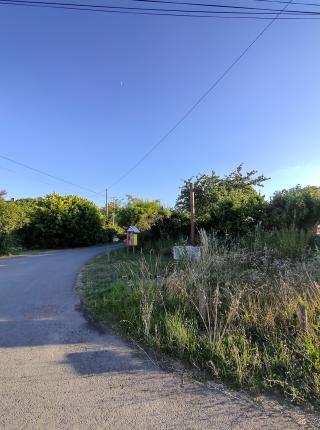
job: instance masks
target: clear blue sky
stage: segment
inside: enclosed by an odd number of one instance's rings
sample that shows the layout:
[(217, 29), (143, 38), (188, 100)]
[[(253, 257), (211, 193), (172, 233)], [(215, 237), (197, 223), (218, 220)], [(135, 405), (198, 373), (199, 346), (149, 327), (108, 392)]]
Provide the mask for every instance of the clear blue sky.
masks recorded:
[[(248, 45), (266, 23), (262, 21), (222, 21), (181, 18), (102, 14), (31, 8), (0, 6), (0, 154), (17, 160), (97, 191), (102, 191), (141, 157), (183, 114), (242, 50)], [(182, 180), (198, 173), (214, 171), (225, 175), (242, 161), (248, 170), (254, 168), (272, 178), (264, 190), (267, 194), (284, 187), (294, 186), (298, 183), (320, 185), (319, 137), (320, 133), (320, 20), (310, 21), (286, 21), (276, 22), (219, 86), (175, 132), (135, 171), (110, 192), (111, 196), (123, 197), (127, 194), (159, 199), (168, 205), (174, 203)], [(102, 205), (104, 199), (31, 172), (0, 159), (0, 188), (6, 189), (10, 197), (40, 196), (55, 191), (62, 193), (79, 193)]]

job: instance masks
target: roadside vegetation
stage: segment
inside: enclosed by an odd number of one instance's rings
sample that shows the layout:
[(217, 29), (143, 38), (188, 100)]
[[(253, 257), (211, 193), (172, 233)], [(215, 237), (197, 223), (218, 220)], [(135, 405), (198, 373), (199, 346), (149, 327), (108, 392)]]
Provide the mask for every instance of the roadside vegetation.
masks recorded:
[(241, 164), (227, 176), (221, 177), (213, 172), (209, 175), (203, 174), (184, 182), (175, 207), (170, 209), (165, 207), (157, 200), (149, 200), (128, 195), (125, 202), (114, 200), (108, 204), (108, 210), (99, 207), (89, 200), (73, 195), (62, 196), (54, 192), (44, 197), (19, 199), (15, 201), (7, 201), (5, 191), (0, 192), (0, 255), (18, 252), (23, 249), (58, 248), (90, 245), (111, 242), (115, 236), (123, 240), (125, 231), (131, 225), (137, 226), (142, 233), (142, 239), (145, 244), (161, 240), (177, 240), (188, 235), (190, 223), (189, 208), (189, 190), (190, 180), (194, 183), (195, 192), (196, 224), (198, 229), (212, 230), (220, 236), (240, 237), (251, 233), (255, 227), (259, 226), (268, 231), (294, 227), (304, 231), (311, 230), (320, 220), (320, 188), (312, 186), (302, 188), (298, 186), (292, 189), (278, 192), (268, 202), (259, 190), (267, 179), (253, 170), (245, 173)]
[[(268, 202), (258, 190), (268, 179), (254, 171), (244, 173), (241, 166), (223, 178), (215, 174), (198, 176), (184, 182), (175, 208), (168, 214), (153, 217), (147, 229), (142, 226), (141, 249), (135, 256), (122, 254), (99, 257), (85, 269), (83, 277), (85, 305), (95, 320), (118, 325), (127, 333), (145, 344), (187, 361), (213, 378), (258, 392), (275, 390), (298, 402), (320, 403), (320, 262), (319, 239), (315, 234), (317, 226), (320, 222), (320, 188), (311, 186), (303, 188), (299, 186), (276, 192)], [(187, 234), (190, 227), (189, 210), (189, 187), (191, 180), (194, 184), (198, 244), (203, 248), (200, 260), (173, 261), (172, 244), (188, 244)], [(135, 223), (142, 219), (137, 217)]]
[(0, 196), (0, 255), (14, 254), (26, 249), (41, 249), (86, 246), (111, 242), (116, 235), (120, 240), (124, 238), (125, 229), (131, 225), (138, 225), (142, 232), (146, 232), (161, 219), (171, 216), (171, 212), (163, 207), (158, 201), (142, 199), (128, 196), (125, 204), (120, 206), (115, 202), (109, 204), (109, 213), (107, 217), (105, 208), (100, 208), (89, 200), (73, 195), (62, 196), (54, 192), (44, 197), (20, 199), (13, 201), (6, 201), (6, 191), (1, 191)]
[(104, 219), (98, 207), (88, 200), (75, 196), (61, 196), (54, 193), (43, 198), (29, 199), (22, 199), (15, 201), (5, 201), (5, 194), (3, 191), (0, 200), (0, 254), (7, 254), (19, 252), (24, 249), (59, 248), (90, 245), (103, 242), (105, 241)]
[(201, 232), (200, 239), (203, 250), (200, 261), (173, 261), (171, 257), (153, 251), (129, 256), (125, 251), (99, 257), (84, 269), (82, 278), (84, 303), (94, 320), (115, 324), (127, 333), (147, 345), (187, 361), (197, 368), (205, 371), (209, 377), (257, 392), (275, 390), (296, 401), (319, 403), (320, 399), (320, 254), (309, 234), (290, 229), (281, 231), (276, 234), (257, 231), (246, 239), (229, 241)]

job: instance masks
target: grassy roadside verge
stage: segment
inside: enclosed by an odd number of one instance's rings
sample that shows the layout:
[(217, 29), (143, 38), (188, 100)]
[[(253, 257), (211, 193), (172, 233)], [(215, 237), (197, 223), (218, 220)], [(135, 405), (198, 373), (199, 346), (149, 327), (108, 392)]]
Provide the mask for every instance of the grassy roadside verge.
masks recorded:
[(115, 324), (131, 336), (147, 345), (184, 360), (201, 369), (217, 380), (258, 392), (275, 390), (300, 403), (311, 402), (319, 406), (320, 394), (320, 257), (318, 252), (292, 259), (280, 257), (264, 246), (247, 247), (234, 243), (232, 247), (219, 244), (215, 238), (203, 237), (204, 254), (200, 261), (175, 263), (170, 258), (153, 254), (129, 256), (123, 251), (97, 257), (83, 270), (82, 279), (84, 304), (93, 319), (109, 324)]

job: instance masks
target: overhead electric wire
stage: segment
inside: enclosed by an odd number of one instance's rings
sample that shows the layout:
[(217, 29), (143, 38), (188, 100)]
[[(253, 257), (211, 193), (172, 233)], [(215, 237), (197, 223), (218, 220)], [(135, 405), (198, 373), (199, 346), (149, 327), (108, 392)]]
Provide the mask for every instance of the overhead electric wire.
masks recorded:
[(152, 147), (130, 168), (126, 172), (122, 174), (119, 178), (109, 185), (108, 189), (112, 188), (118, 184), (129, 175), (138, 167), (142, 164), (142, 162), (158, 148), (191, 114), (202, 102), (219, 84), (240, 61), (255, 44), (274, 23), (281, 15), (287, 8), (292, 2), (294, 0), (290, 0), (284, 7), (282, 11), (277, 14), (277, 16), (270, 20), (270, 22), (264, 27), (247, 47), (236, 58), (213, 83), (183, 115)]
[[(228, 11), (201, 10), (189, 9), (191, 10), (185, 9), (151, 8), (141, 7), (112, 6), (99, 5), (93, 4), (61, 2), (54, 2), (43, 0), (0, 0), (1, 3), (11, 4), (20, 4), (41, 5), (71, 7), (88, 8), (102, 10), (122, 10), (135, 11), (158, 12), (190, 13), (199, 14), (203, 13), (206, 14), (238, 14), (243, 15), (244, 13), (250, 15), (268, 15), (276, 13), (274, 12), (265, 12), (263, 9), (263, 12), (256, 12)], [(306, 12), (298, 12), (299, 14)], [(268, 9), (271, 11), (273, 9)]]
[[(227, 5), (215, 4), (193, 3), (183, 3), (160, 0), (132, 0), (135, 1), (153, 3), (160, 3), (168, 5), (172, 4), (175, 5), (202, 6), (227, 9), (233, 9), (230, 11), (203, 10), (189, 9), (180, 9), (156, 8), (121, 6), (94, 4), (81, 3), (77, 2), (38, 0), (0, 0), (1, 2), (23, 4), (40, 4), (64, 6), (86, 7), (110, 10), (116, 9), (120, 10), (155, 11), (164, 12), (162, 11), (171, 12), (181, 12), (204, 13), (211, 13), (254, 14), (275, 14), (281, 11), (280, 9), (253, 7)], [(301, 13), (305, 14), (312, 13), (312, 11), (293, 10), (289, 10), (284, 13)], [(246, 12), (248, 9), (250, 12)], [(252, 12), (252, 10), (257, 12)]]
[[(96, 12), (102, 13), (140, 15), (150, 16), (154, 16), (179, 17), (198, 18), (225, 19), (258, 19), (265, 19), (269, 20), (271, 17), (247, 16), (233, 16), (211, 15), (190, 14), (190, 13), (183, 14), (183, 13), (157, 12), (146, 12), (115, 10), (96, 9), (84, 7), (58, 6), (50, 5), (44, 3), (38, 4), (34, 4), (26, 2), (22, 3), (17, 3), (14, 1), (0, 0), (0, 5), (10, 6), (31, 7), (42, 8), (57, 9), (68, 10)], [(320, 18), (306, 17), (289, 17), (285, 19), (318, 19)]]
[(51, 178), (64, 183), (75, 187), (96, 195), (104, 195), (100, 192), (98, 192), (70, 181), (54, 175), (46, 172), (42, 170), (38, 169), (26, 164), (8, 157), (0, 154), (0, 158), (9, 162), (25, 168), (29, 170), (33, 171), (37, 173)]
[[(254, 12), (226, 11), (216, 11), (176, 9), (145, 8), (121, 6), (112, 6), (96, 5), (80, 3), (55, 2), (32, 0), (0, 0), (0, 4), (5, 5), (37, 7), (44, 7), (58, 9), (90, 11), (110, 13), (130, 13), (146, 15), (173, 16), (185, 16), (197, 18), (206, 18), (210, 17), (215, 18), (224, 18), (267, 19), (271, 19), (273, 15), (282, 14), (281, 10), (271, 9), (267, 12), (268, 9), (261, 9), (263, 12)], [(302, 19), (301, 15), (312, 18), (320, 15), (320, 12), (306, 11), (290, 11), (292, 10), (284, 12), (289, 16), (281, 17), (281, 19)], [(262, 17), (259, 15), (269, 15)], [(277, 12), (270, 12), (273, 10)]]
[[(281, 9), (274, 9), (264, 8), (249, 6), (242, 6), (210, 3), (188, 2), (184, 1), (182, 2), (178, 1), (162, 0), (124, 0), (127, 1), (143, 3), (149, 3), (175, 5), (199, 6), (213, 8), (211, 7), (220, 8), (238, 9), (255, 10), (267, 10), (265, 11), (271, 10), (275, 12), (281, 12)], [(282, 0), (254, 0), (259, 2), (276, 3), (286, 4), (289, 2)], [(320, 4), (305, 3), (299, 2), (292, 2), (291, 5), (295, 4), (311, 6), (313, 5), (320, 6)]]
[[(185, 9), (152, 8), (140, 7), (118, 6), (112, 6), (92, 4), (71, 2), (64, 2), (41, 0), (0, 0), (1, 3), (10, 4), (33, 4), (38, 5), (61, 6), (67, 6), (96, 9), (117, 10), (124, 10), (164, 12), (202, 13), (219, 14), (250, 14), (254, 15), (267, 14), (265, 15), (275, 14), (282, 11), (278, 9), (246, 7), (247, 6), (237, 6), (213, 4), (207, 4), (206, 6), (221, 8), (237, 9), (238, 10), (225, 11), (207, 10)], [(193, 6), (198, 5), (204, 6), (206, 4), (200, 3), (183, 3), (159, 0), (132, 0), (135, 1), (142, 1), (150, 3), (154, 3), (177, 4)], [(317, 14), (319, 12), (298, 10), (289, 10), (284, 12), (287, 14)], [(242, 12), (242, 10), (250, 10), (250, 12)], [(251, 10), (258, 11), (256, 12), (251, 12)]]
[[(320, 3), (299, 2), (298, 2), (294, 1), (293, 3), (292, 1), (292, 5), (301, 5), (311, 7), (315, 6), (316, 7), (320, 7)], [(283, 0), (254, 0), (258, 2), (273, 3), (282, 4), (287, 3)], [(150, 1), (148, 0), (130, 0), (133, 1)]]
[[(40, 183), (43, 184), (50, 186), (52, 186), (53, 185), (48, 182), (43, 181), (38, 178), (33, 178), (28, 175), (28, 179), (34, 182)], [(19, 172), (16, 170), (9, 169), (5, 167), (1, 166), (0, 165), (0, 169), (3, 170), (19, 175), (22, 172)], [(26, 176), (25, 174), (24, 176)]]

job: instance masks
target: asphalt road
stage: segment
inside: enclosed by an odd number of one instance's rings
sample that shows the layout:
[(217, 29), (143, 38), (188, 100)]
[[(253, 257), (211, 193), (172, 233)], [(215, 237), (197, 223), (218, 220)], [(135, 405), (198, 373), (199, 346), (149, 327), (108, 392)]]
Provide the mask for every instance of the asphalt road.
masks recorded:
[(146, 357), (136, 351), (120, 338), (110, 333), (100, 334), (86, 322), (79, 309), (79, 299), (74, 289), (77, 274), (85, 262), (108, 248), (95, 247), (91, 248), (48, 252), (0, 260), (0, 429), (122, 429), (282, 429), (312, 428), (307, 416), (296, 409), (280, 406), (277, 402), (262, 398), (257, 402), (242, 394), (231, 392), (215, 385), (208, 387), (189, 382), (182, 384), (179, 376), (161, 370)]

